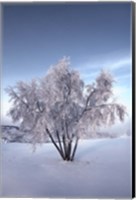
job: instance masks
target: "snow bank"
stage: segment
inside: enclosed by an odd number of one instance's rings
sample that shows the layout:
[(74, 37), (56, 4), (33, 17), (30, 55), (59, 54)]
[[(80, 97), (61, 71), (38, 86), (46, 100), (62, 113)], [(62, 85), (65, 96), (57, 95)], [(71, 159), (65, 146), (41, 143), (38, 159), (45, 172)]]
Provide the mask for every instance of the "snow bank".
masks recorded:
[(69, 198), (127, 198), (131, 197), (131, 149), (130, 151), (131, 146), (130, 137), (125, 138), (107, 139), (81, 140), (77, 152), (76, 157), (74, 162), (63, 162), (51, 143), (45, 144), (40, 147), (38, 146), (35, 153), (32, 152), (31, 144), (13, 143), (2, 144), (2, 190), (1, 197), (40, 197)]

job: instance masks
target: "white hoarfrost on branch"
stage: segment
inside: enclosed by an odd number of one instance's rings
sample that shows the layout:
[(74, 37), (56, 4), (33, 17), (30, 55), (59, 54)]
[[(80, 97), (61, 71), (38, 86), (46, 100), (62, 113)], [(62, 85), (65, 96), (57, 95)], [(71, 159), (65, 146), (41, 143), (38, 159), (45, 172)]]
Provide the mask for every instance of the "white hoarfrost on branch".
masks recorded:
[(7, 92), (11, 98), (13, 105), (9, 113), (14, 121), (20, 121), (22, 130), (33, 131), (34, 136), (33, 139), (34, 144), (41, 139), (41, 142), (43, 137), (48, 136), (64, 160), (68, 160), (73, 161), (77, 147), (79, 138), (86, 133), (86, 131), (89, 126), (93, 127), (97, 126), (101, 126), (103, 124), (107, 124), (111, 125), (115, 122), (117, 118), (123, 122), (126, 112), (125, 111), (125, 107), (112, 101), (113, 92), (112, 94), (113, 80), (112, 76), (108, 72), (102, 71), (94, 83), (89, 85), (85, 85), (84, 81), (82, 81), (78, 72), (70, 68), (70, 63), (68, 58), (63, 58), (54, 66), (50, 68), (45, 77), (37, 80), (33, 80), (29, 83), (23, 82), (21, 81), (17, 83), (15, 87), (11, 87), (7, 88)]

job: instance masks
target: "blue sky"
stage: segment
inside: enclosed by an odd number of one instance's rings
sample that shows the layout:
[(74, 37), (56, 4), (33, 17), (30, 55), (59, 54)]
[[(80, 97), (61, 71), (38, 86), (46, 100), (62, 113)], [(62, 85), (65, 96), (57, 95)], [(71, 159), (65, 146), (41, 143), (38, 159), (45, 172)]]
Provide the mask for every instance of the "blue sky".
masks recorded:
[(108, 69), (115, 77), (117, 81), (115, 85), (115, 93), (119, 101), (124, 103), (131, 112), (131, 71), (132, 67), (131, 62), (131, 2), (120, 3), (115, 3), (67, 3), (59, 3), (53, 4), (49, 3), (39, 4), (5, 4), (3, 7), (3, 46), (2, 91), (2, 107), (4, 116), (9, 107), (8, 97), (4, 90), (8, 85), (14, 85), (19, 80), (30, 80), (31, 78), (44, 76), (50, 65), (55, 63), (64, 56), (70, 56), (72, 67), (79, 70), (84, 81), (88, 83), (95, 79), (101, 69)]

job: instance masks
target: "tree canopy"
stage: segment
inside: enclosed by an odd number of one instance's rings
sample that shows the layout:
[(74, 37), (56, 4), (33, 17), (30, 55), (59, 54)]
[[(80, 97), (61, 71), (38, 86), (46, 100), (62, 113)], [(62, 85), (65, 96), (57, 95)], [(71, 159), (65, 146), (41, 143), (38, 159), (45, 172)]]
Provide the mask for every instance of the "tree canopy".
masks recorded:
[(90, 126), (94, 127), (96, 126), (100, 126), (103, 124), (112, 125), (117, 119), (123, 121), (125, 116), (126, 111), (124, 106), (117, 103), (112, 100), (114, 96), (112, 91), (113, 85), (114, 80), (111, 74), (105, 71), (101, 71), (94, 83), (86, 85), (83, 80), (82, 80), (78, 71), (72, 69), (68, 58), (64, 58), (55, 65), (50, 68), (47, 73), (43, 78), (38, 79), (34, 79), (28, 83), (21, 81), (17, 83), (14, 87), (8, 87), (7, 91), (13, 104), (11, 109), (9, 113), (14, 121), (20, 121), (21, 127), (22, 130), (26, 130), (33, 131), (34, 135), (33, 140), (35, 144), (38, 140), (46, 135), (49, 137), (64, 160), (73, 160), (74, 158), (79, 138), (81, 138), (83, 134), (86, 134), (87, 127)]

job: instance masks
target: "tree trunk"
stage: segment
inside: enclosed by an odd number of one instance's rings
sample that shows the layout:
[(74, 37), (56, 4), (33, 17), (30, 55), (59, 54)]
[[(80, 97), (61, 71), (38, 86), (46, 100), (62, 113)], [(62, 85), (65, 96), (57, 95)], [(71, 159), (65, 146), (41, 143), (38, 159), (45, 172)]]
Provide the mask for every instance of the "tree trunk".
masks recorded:
[(60, 149), (55, 141), (52, 136), (48, 129), (46, 129), (46, 131), (50, 138), (52, 142), (61, 156), (63, 159), (64, 161), (65, 159), (65, 158), (62, 151)]
[(79, 138), (77, 136), (74, 147), (70, 160), (73, 161), (75, 156), (76, 150), (77, 150), (78, 142)]
[(64, 151), (64, 157), (66, 161), (67, 159), (67, 151), (66, 138), (65, 134), (63, 134), (62, 138)]
[[(58, 145), (57, 143), (54, 139), (52, 135), (48, 129), (46, 129), (46, 131), (51, 140), (53, 144), (56, 148), (63, 160), (72, 161), (74, 160), (75, 154), (77, 149), (78, 143), (79, 138), (77, 137), (76, 136), (76, 140), (74, 144), (74, 146), (72, 149), (73, 139), (73, 138), (67, 141), (65, 140), (67, 139), (65, 134), (62, 135), (62, 143), (61, 142), (61, 141), (58, 131), (56, 131), (56, 135), (58, 140)], [(62, 144), (63, 143), (63, 146)]]
[(63, 159), (65, 157), (63, 149), (60, 138), (59, 133), (60, 132), (56, 131), (57, 138), (59, 143), (60, 150), (63, 156)]
[(72, 145), (72, 141), (71, 139), (68, 143), (67, 156), (68, 154), (67, 159), (68, 160), (72, 159), (71, 158), (71, 153), (72, 147), (71, 149)]

